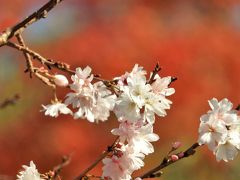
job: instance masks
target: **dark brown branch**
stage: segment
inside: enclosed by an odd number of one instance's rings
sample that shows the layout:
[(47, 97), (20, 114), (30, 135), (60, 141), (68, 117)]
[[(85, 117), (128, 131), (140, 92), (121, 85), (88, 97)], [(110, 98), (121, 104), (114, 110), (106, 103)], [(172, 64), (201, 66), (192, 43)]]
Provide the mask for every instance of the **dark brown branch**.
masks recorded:
[(111, 146), (108, 146), (106, 150), (95, 160), (93, 164), (92, 164), (86, 169), (78, 176), (73, 180), (82, 180), (83, 176), (84, 178), (86, 174), (91, 170), (100, 162), (111, 152), (114, 150), (115, 146), (118, 141), (119, 137), (117, 137)]
[(25, 19), (13, 26), (14, 27), (9, 28), (4, 32), (0, 35), (0, 46), (4, 45), (8, 40), (14, 36), (23, 32), (25, 28), (26, 28), (30, 25), (39, 20), (46, 17), (49, 11), (51, 10), (58, 4), (64, 0), (51, 0), (48, 2), (40, 8), (40, 9), (33, 13)]
[[(194, 143), (192, 146), (182, 153), (177, 154), (179, 158), (177, 161), (174, 161), (166, 157), (165, 157), (161, 163), (161, 164), (156, 167), (152, 169), (146, 173), (140, 176), (142, 179), (147, 178), (157, 177), (161, 176), (161, 172), (160, 175), (158, 172), (162, 169), (180, 160), (181, 159), (188, 157), (195, 154), (196, 150), (194, 150), (200, 146), (198, 143)], [(182, 156), (179, 155), (182, 154)], [(157, 175), (155, 174), (158, 173)]]
[(0, 102), (0, 109), (6, 108), (7, 106), (16, 104), (16, 103), (20, 98), (21, 97), (17, 94), (15, 94), (12, 98), (8, 99), (6, 99), (2, 102)]
[(176, 77), (171, 77), (171, 80), (168, 86), (169, 86), (174, 82), (179, 79)]
[(28, 48), (29, 47), (19, 45), (15, 43), (9, 42), (7, 42), (6, 45), (10, 47), (14, 48), (18, 50), (28, 54), (32, 56), (34, 60), (35, 59), (37, 60), (41, 63), (45, 65), (50, 68), (56, 68), (62, 71), (66, 72), (70, 74), (75, 74), (75, 71), (74, 71), (70, 69), (70, 65), (66, 64), (67, 63), (57, 62), (52, 61), (54, 60), (48, 59), (47, 59), (42, 56), (36, 52)]
[(240, 103), (236, 108), (237, 111), (240, 111)]
[[(25, 46), (22, 46), (20, 45), (9, 41), (9, 42), (6, 43), (7, 46), (11, 47), (23, 52), (23, 53), (28, 54), (34, 59), (38, 60), (41, 64), (46, 65), (49, 69), (54, 68), (55, 68), (64, 72), (66, 72), (70, 74), (71, 75), (75, 74), (75, 71), (71, 69), (70, 70), (70, 65), (69, 65), (66, 63), (65, 63), (58, 61), (57, 62), (50, 59), (47, 59), (42, 56), (38, 53), (32, 50)], [(102, 81), (107, 87), (111, 89), (112, 88), (116, 90), (117, 90), (114, 81), (106, 80), (99, 78), (99, 76), (94, 76), (94, 79), (100, 81)], [(39, 78), (40, 74), (39, 76), (35, 71), (37, 69), (33, 68), (33, 73)], [(42, 82), (44, 78), (41, 78)], [(45, 83), (48, 81), (44, 81)]]
[[(29, 54), (25, 52), (23, 52), (24, 56), (26, 60), (27, 70), (25, 70), (25, 72), (29, 72), (30, 76), (30, 78), (32, 78), (32, 74), (34, 70), (33, 69), (33, 64), (31, 58)], [(26, 46), (22, 37), (20, 34), (17, 34), (16, 37), (20, 45), (24, 47)]]

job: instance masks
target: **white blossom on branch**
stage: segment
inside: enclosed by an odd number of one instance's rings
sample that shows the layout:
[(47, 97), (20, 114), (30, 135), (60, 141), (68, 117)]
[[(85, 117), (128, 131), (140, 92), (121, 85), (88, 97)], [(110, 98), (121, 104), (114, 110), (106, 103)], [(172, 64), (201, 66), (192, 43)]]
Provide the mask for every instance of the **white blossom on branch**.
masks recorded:
[(40, 174), (36, 168), (36, 166), (33, 161), (30, 161), (30, 165), (28, 166), (24, 165), (22, 166), (24, 170), (19, 172), (19, 174), (17, 176), (17, 180), (42, 180), (44, 179), (40, 178)]
[(238, 153), (240, 149), (240, 119), (236, 110), (232, 110), (233, 104), (226, 98), (218, 102), (217, 98), (213, 98), (209, 103), (211, 110), (207, 112), (208, 113), (200, 117), (199, 137), (198, 142), (200, 145), (204, 144), (208, 145), (209, 149), (213, 151), (214, 155), (216, 155), (217, 161), (223, 160), (226, 161), (233, 160)]

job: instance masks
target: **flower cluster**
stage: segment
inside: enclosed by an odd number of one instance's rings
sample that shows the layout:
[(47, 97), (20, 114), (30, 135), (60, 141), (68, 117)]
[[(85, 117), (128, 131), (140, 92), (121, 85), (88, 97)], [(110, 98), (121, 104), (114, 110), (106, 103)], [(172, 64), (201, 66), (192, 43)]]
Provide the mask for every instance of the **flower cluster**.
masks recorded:
[[(131, 72), (127, 72), (123, 75), (115, 78), (107, 83), (91, 74), (92, 69), (88, 65), (85, 69), (77, 68), (75, 74), (71, 76), (72, 83), (70, 85), (66, 76), (60, 75), (55, 75), (53, 81), (57, 86), (68, 87), (73, 91), (67, 94), (64, 102), (60, 101), (56, 98), (52, 103), (46, 106), (42, 105), (46, 115), (56, 117), (60, 114), (70, 114), (76, 119), (86, 119), (91, 122), (107, 121), (112, 111), (115, 115), (119, 123), (119, 127), (112, 129), (111, 133), (118, 137), (109, 154), (103, 160), (103, 172), (102, 177), (107, 180), (125, 180), (132, 179), (132, 173), (144, 166), (144, 159), (146, 155), (154, 152), (154, 148), (151, 143), (159, 140), (159, 136), (153, 132), (153, 126), (155, 122), (155, 115), (162, 117), (167, 115), (166, 111), (172, 103), (167, 97), (175, 93), (175, 89), (169, 87), (173, 79), (169, 76), (163, 78), (158, 75), (157, 70), (151, 74), (149, 79), (146, 78), (147, 73), (142, 67), (135, 65)], [(218, 161), (222, 160), (227, 161), (232, 160), (238, 153), (240, 149), (240, 117), (237, 110), (232, 110), (233, 105), (228, 99), (224, 99), (219, 102), (214, 98), (208, 102), (212, 109), (200, 118), (199, 136), (198, 143), (200, 145), (206, 144), (210, 150), (212, 150)], [(18, 176), (19, 180), (34, 179), (39, 180), (40, 176), (33, 162), (31, 160), (30, 167), (24, 166), (25, 171), (20, 172)], [(177, 161), (181, 153), (178, 155), (173, 154), (169, 156), (172, 161)], [(173, 144), (172, 151), (176, 150), (181, 144), (178, 142)], [(73, 110), (68, 107), (70, 105)]]
[(200, 145), (205, 144), (207, 145), (209, 149), (213, 151), (213, 152), (216, 157), (217, 161), (223, 160), (226, 162), (233, 160), (238, 153), (240, 149), (240, 118), (238, 115), (236, 110), (232, 110), (233, 105), (228, 99), (224, 99), (219, 102), (216, 98), (214, 98), (208, 102), (212, 110), (208, 111), (205, 115), (201, 116), (200, 121), (199, 134), (199, 138), (198, 142)]
[[(110, 115), (111, 110), (115, 114), (120, 124), (118, 128), (112, 130), (112, 134), (113, 134), (119, 137), (119, 141), (112, 154), (103, 160), (104, 165), (103, 170), (103, 177), (109, 179), (117, 180), (118, 179), (131, 179), (131, 174), (136, 170), (140, 169), (144, 164), (143, 160), (146, 155), (154, 152), (153, 145), (150, 143), (158, 140), (159, 136), (153, 132), (153, 125), (155, 121), (155, 114), (162, 117), (166, 116), (166, 110), (170, 109), (171, 101), (166, 98), (171, 95), (176, 91), (174, 89), (169, 87), (172, 79), (171, 77), (167, 77), (161, 78), (156, 72), (151, 74), (148, 81), (146, 77), (147, 73), (142, 67), (135, 65), (131, 72), (127, 72), (122, 76), (114, 78), (112, 88), (107, 87), (103, 81), (97, 81), (93, 74), (91, 74), (91, 68), (87, 66), (85, 69), (77, 68), (75, 74), (71, 76), (72, 84), (68, 85), (68, 81), (63, 77), (59, 75), (55, 77), (54, 81), (57, 86), (69, 86), (72, 91), (66, 95), (64, 103), (55, 100), (49, 105), (43, 106), (46, 115), (57, 117), (59, 113), (64, 114), (71, 114), (75, 119), (84, 118), (91, 122), (106, 121)], [(70, 105), (77, 110), (74, 112), (67, 107)]]
[(125, 179), (131, 179), (131, 174), (136, 170), (140, 169), (144, 164), (143, 159), (149, 154), (154, 152), (153, 145), (150, 143), (158, 140), (159, 136), (153, 132), (153, 125), (155, 121), (155, 114), (159, 116), (166, 116), (166, 112), (165, 110), (170, 108), (171, 101), (165, 98), (175, 92), (173, 88), (169, 88), (169, 84), (171, 83), (171, 77), (160, 78), (162, 77), (156, 75), (151, 83), (146, 79), (146, 73), (141, 66), (135, 65), (133, 69), (130, 73), (126, 73), (120, 77), (115, 78), (118, 82), (118, 87), (121, 91), (116, 100), (116, 104), (114, 110), (115, 115), (116, 115), (120, 124), (119, 127), (112, 130), (112, 134), (119, 136), (118, 146), (115, 150), (113, 154), (103, 160), (103, 177), (106, 179), (118, 180)]
[[(69, 114), (73, 115), (75, 119), (81, 118), (85, 118), (91, 122), (106, 121), (110, 115), (110, 111), (112, 111), (115, 105), (116, 95), (109, 91), (102, 81), (97, 81), (99, 82), (92, 83), (93, 79), (93, 75), (91, 73), (91, 68), (87, 66), (87, 67), (82, 70), (81, 68), (77, 68), (75, 74), (71, 78), (73, 83), (69, 85), (72, 91), (66, 95), (66, 99), (64, 103), (58, 101), (53, 101), (52, 104), (45, 106), (43, 104), (43, 111), (45, 111), (45, 115), (49, 115), (53, 117), (57, 117), (59, 113), (65, 114)], [(61, 77), (60, 79), (58, 76), (58, 80), (56, 84), (64, 84), (66, 87), (66, 79)], [(74, 113), (66, 106), (71, 105), (73, 109), (78, 109)], [(61, 83), (61, 80), (65, 82)]]
[(19, 175), (17, 175), (17, 180), (42, 180), (44, 179), (40, 178), (40, 174), (36, 168), (36, 165), (32, 162), (34, 161), (30, 161), (30, 166), (22, 165), (24, 166), (22, 166), (24, 170), (20, 172), (19, 171)]

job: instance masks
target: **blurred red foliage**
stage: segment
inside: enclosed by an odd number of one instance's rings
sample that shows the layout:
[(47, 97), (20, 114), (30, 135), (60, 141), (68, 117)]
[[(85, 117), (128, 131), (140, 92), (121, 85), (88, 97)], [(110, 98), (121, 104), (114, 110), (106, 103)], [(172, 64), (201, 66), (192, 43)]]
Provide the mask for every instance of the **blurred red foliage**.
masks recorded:
[[(71, 33), (67, 32), (57, 39), (43, 44), (34, 44), (34, 48), (45, 56), (72, 64), (73, 67), (90, 65), (96, 74), (100, 74), (108, 79), (122, 74), (126, 71), (130, 71), (134, 64), (138, 63), (150, 72), (158, 61), (163, 69), (160, 74), (164, 76), (169, 75), (176, 76), (179, 80), (172, 85), (176, 90), (176, 94), (170, 98), (174, 103), (167, 117), (162, 120), (157, 121), (155, 130), (161, 137), (160, 142), (155, 144), (158, 148), (167, 147), (174, 141), (179, 140), (189, 143), (197, 140), (197, 133), (200, 115), (208, 110), (207, 100), (213, 97), (222, 98), (227, 97), (237, 105), (240, 98), (239, 93), (240, 85), (239, 81), (240, 55), (239, 47), (240, 41), (240, 30), (234, 19), (233, 9), (240, 5), (237, 1), (214, 0), (210, 1), (149, 1), (145, 0), (116, 2), (91, 0), (92, 1), (84, 1), (71, 0), (62, 3), (59, 8), (65, 6), (74, 7), (71, 11), (86, 10), (85, 26), (81, 29), (81, 12), (74, 21), (74, 29)], [(41, 172), (49, 170), (61, 160), (61, 156), (73, 153), (72, 163), (62, 171), (67, 180), (74, 177), (97, 157), (111, 142), (114, 138), (110, 133), (111, 129), (118, 125), (113, 116), (107, 123), (97, 125), (88, 123), (84, 120), (76, 121), (66, 115), (56, 119), (46, 118), (43, 114), (39, 114), (40, 104), (33, 103), (32, 108), (27, 111), (16, 121), (12, 121), (5, 124), (0, 133), (0, 152), (1, 156), (0, 173), (14, 176), (22, 164), (26, 164), (31, 160), (35, 161)], [(38, 7), (39, 3), (20, 0), (13, 1), (1, 0), (4, 5), (0, 7), (0, 29), (2, 30), (23, 18), (32, 6)], [(207, 153), (205, 160), (211, 162), (212, 166), (221, 167), (211, 160), (215, 157)], [(37, 83), (33, 80), (29, 80), (26, 74), (22, 73), (24, 83)], [(39, 103), (50, 103), (50, 90), (49, 95)], [(100, 166), (95, 172), (100, 173)], [(18, 59), (23, 59), (20, 53)], [(39, 92), (34, 92), (38, 94), (42, 91), (39, 87)], [(27, 43), (31, 46), (31, 42)]]

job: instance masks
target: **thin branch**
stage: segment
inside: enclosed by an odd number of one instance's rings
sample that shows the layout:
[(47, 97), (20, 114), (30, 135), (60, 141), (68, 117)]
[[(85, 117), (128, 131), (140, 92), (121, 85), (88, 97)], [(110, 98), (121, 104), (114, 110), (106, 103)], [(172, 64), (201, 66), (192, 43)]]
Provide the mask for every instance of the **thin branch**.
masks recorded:
[(176, 77), (171, 77), (171, 80), (168, 86), (169, 86), (174, 82), (179, 79)]
[(49, 59), (47, 59), (42, 56), (38, 53), (32, 50), (25, 46), (22, 46), (12, 42), (7, 42), (6, 45), (10, 47), (14, 48), (25, 53), (27, 53), (33, 57), (33, 59), (35, 59), (37, 60), (41, 63), (45, 65), (50, 68), (56, 68), (62, 71), (66, 72), (70, 74), (75, 74), (75, 71), (74, 71), (70, 69), (70, 65), (67, 64), (62, 62), (54, 62), (53, 60)]
[(237, 111), (240, 111), (240, 103), (236, 108)]
[[(152, 169), (146, 173), (140, 176), (142, 179), (145, 178), (150, 178), (157, 177), (161, 176), (161, 172), (160, 175), (158, 172), (162, 169), (180, 160), (181, 159), (188, 157), (195, 154), (196, 150), (194, 149), (197, 149), (200, 145), (198, 143), (194, 143), (192, 146), (182, 153), (179, 153), (177, 154), (179, 158), (177, 161), (174, 161), (166, 157), (165, 157), (161, 163), (161, 164), (156, 167)], [(157, 175), (154, 173), (158, 173)]]
[[(42, 56), (38, 53), (32, 50), (25, 46), (22, 46), (20, 45), (9, 41), (9, 42), (6, 43), (7, 46), (14, 48), (24, 53), (26, 53), (30, 55), (34, 59), (38, 60), (41, 64), (46, 65), (49, 69), (54, 68), (70, 74), (71, 75), (75, 74), (75, 71), (71, 69), (70, 70), (70, 65), (69, 65), (66, 63), (65, 63), (58, 61), (57, 62), (51, 59), (47, 59)], [(98, 76), (94, 76), (94, 79), (100, 81), (102, 81), (108, 88), (112, 89), (112, 88), (117, 91), (120, 89), (116, 89), (116, 84), (115, 82), (110, 80), (106, 80), (101, 78), (97, 75)], [(37, 76), (38, 76), (35, 72), (34, 74)]]
[(156, 76), (161, 69), (161, 66), (160, 68), (159, 63), (157, 63), (155, 67), (149, 80), (148, 79), (148, 84), (152, 84), (154, 81), (155, 76)]
[(53, 168), (53, 170), (54, 174), (53, 179), (56, 179), (59, 175), (63, 168), (69, 164), (71, 160), (71, 155), (67, 155), (69, 156), (65, 156), (62, 158), (62, 162), (58, 165)]
[(2, 102), (0, 102), (0, 109), (6, 108), (7, 106), (16, 104), (16, 103), (20, 98), (21, 97), (17, 94), (16, 94), (11, 98), (6, 99)]
[[(33, 68), (33, 64), (31, 58), (29, 54), (25, 52), (23, 52), (24, 56), (26, 60), (27, 68), (25, 71), (25, 72), (29, 72), (30, 76), (31, 79), (32, 77), (32, 73), (34, 72)], [(22, 37), (20, 34), (17, 34), (16, 37), (20, 45), (24, 47), (26, 46)]]
[(21, 21), (12, 27), (7, 29), (7, 30), (0, 35), (0, 46), (3, 46), (9, 39), (18, 34), (22, 33), (25, 29), (26, 28), (30, 25), (39, 20), (46, 17), (49, 11), (53, 9), (56, 5), (63, 1), (64, 0), (51, 0), (48, 2), (40, 8), (40, 9), (33, 13), (25, 19)]
[(84, 177), (85, 177), (86, 174), (91, 170), (100, 162), (111, 152), (113, 151), (116, 144), (119, 138), (118, 136), (113, 143), (112, 145), (107, 147), (107, 150), (104, 151), (93, 163), (94, 164), (92, 164), (86, 169), (78, 176), (73, 180), (80, 180)]

